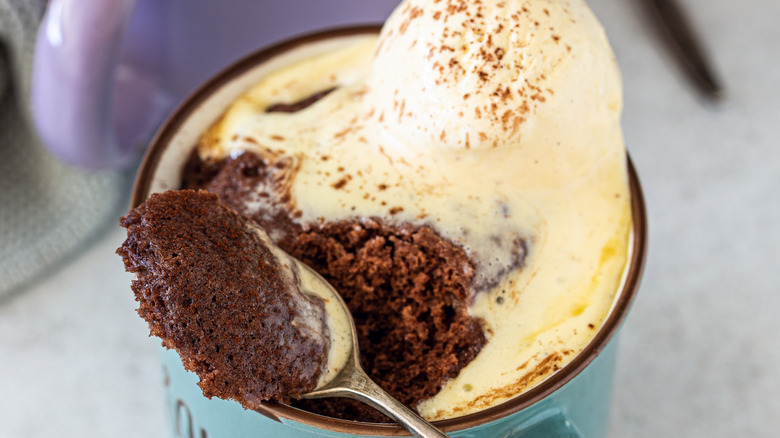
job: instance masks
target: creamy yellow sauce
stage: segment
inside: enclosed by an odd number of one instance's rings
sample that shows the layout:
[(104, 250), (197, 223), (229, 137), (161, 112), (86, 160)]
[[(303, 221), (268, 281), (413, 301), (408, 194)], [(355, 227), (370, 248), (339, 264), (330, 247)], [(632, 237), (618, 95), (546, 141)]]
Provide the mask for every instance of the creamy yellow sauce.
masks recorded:
[[(354, 349), (350, 317), (335, 291), (322, 279), (275, 245), (266, 232), (257, 225), (250, 229), (258, 236), (265, 246), (272, 254), (279, 273), (285, 284), (294, 285), (301, 293), (318, 298), (324, 305), (326, 332), (322, 326), (320, 308), (315, 306), (310, 301), (303, 299), (295, 299), (293, 303), (296, 310), (291, 324), (300, 327), (303, 335), (315, 339), (315, 342), (321, 343), (323, 338), (327, 338), (328, 356), (317, 383), (318, 388), (333, 380), (344, 368)], [(298, 298), (297, 294), (291, 292), (291, 297)]]
[[(476, 358), (434, 396), (417, 408), (428, 420), (450, 418), (492, 406), (533, 387), (571, 360), (592, 339), (611, 309), (628, 259), (631, 218), (625, 153), (620, 126), (621, 86), (618, 70), (601, 27), (582, 1), (488, 1), (486, 12), (467, 6), (472, 15), (417, 1), (405, 1), (389, 19), (380, 36), (356, 36), (268, 73), (233, 104), (202, 138), (199, 148), (202, 157), (220, 158), (243, 151), (292, 157), (298, 168), (291, 182), (293, 201), (302, 214), (299, 221), (337, 221), (377, 215), (390, 222), (429, 225), (443, 237), (462, 246), (478, 266), (477, 284), (495, 285), (475, 294), (471, 314), (484, 320), (488, 342)], [(332, 86), (337, 89), (305, 110), (290, 114), (264, 112), (271, 103), (294, 102)], [(518, 239), (526, 242), (528, 252), (522, 269), (503, 273), (512, 262)], [(480, 49), (502, 47), (500, 59), (486, 57)], [(478, 14), (488, 18), (474, 25), (468, 23)]]

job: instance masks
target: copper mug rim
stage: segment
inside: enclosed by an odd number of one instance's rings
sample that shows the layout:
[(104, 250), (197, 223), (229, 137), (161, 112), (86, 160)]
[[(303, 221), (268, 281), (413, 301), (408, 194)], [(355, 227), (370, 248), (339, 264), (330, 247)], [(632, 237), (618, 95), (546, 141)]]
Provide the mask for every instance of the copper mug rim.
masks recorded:
[[(592, 340), (577, 356), (555, 373), (529, 390), (511, 399), (477, 412), (459, 417), (433, 422), (444, 431), (454, 431), (474, 427), (516, 413), (542, 400), (569, 382), (587, 367), (601, 352), (619, 329), (627, 315), (636, 296), (644, 267), (647, 249), (647, 222), (644, 198), (636, 170), (629, 156), (627, 162), (632, 203), (632, 250), (624, 283), (611, 312)], [(131, 196), (130, 208), (134, 208), (149, 196), (152, 179), (164, 150), (181, 125), (209, 95), (218, 89), (252, 68), (280, 54), (305, 44), (325, 39), (378, 33), (382, 25), (360, 25), (313, 32), (272, 45), (248, 55), (215, 75), (197, 89), (175, 109), (153, 137), (137, 172)], [(394, 436), (408, 435), (407, 431), (394, 424), (357, 422), (326, 417), (276, 402), (264, 402), (258, 413), (280, 422), (282, 418), (290, 419), (306, 425), (332, 431), (363, 435)]]

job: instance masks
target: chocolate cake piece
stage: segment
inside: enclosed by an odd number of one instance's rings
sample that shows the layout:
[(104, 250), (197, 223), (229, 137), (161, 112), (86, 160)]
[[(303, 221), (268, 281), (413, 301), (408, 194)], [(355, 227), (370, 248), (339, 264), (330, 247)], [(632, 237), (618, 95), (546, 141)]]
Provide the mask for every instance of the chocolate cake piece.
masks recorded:
[(162, 338), (164, 346), (175, 349), (181, 357), (185, 368), (198, 374), (204, 395), (237, 400), (248, 408), (257, 408), (260, 401), (271, 399), (284, 401), (315, 388), (320, 375), (326, 367), (329, 339), (323, 303), (321, 299), (300, 293), (290, 276), (285, 275), (276, 258), (262, 240), (255, 224), (220, 204), (216, 195), (203, 191), (184, 190), (155, 194), (119, 221), (128, 231), (128, 238), (117, 251), (123, 258), (127, 271), (137, 273), (132, 288), (140, 304), (138, 312), (149, 324), (151, 334)]
[[(334, 223), (310, 228), (284, 244), (290, 252), (316, 270), (341, 292), (356, 322), (362, 363), (369, 376), (377, 383), (401, 402), (411, 407), (436, 394), (447, 380), (456, 376), (480, 351), (486, 340), (481, 322), (467, 313), (470, 300), (469, 286), (473, 277), (473, 269), (463, 250), (438, 236), (429, 227), (392, 226), (374, 218), (359, 221)], [(312, 411), (335, 417), (377, 422), (389, 421), (377, 411), (349, 400), (303, 400), (294, 404)]]
[(329, 88), (313, 94), (299, 101), (291, 103), (275, 103), (266, 108), (265, 112), (276, 112), (291, 113), (300, 111), (312, 105), (336, 89), (334, 86), (333, 88)]
[[(392, 225), (380, 218), (362, 218), (334, 223), (301, 223), (279, 174), (287, 171), (264, 157), (246, 151), (238, 156), (210, 166), (199, 164), (195, 155), (185, 172), (184, 181), (218, 194), (225, 204), (254, 220), (274, 237), (278, 246), (316, 270), (338, 290), (348, 305), (357, 326), (362, 365), (370, 377), (397, 399), (412, 407), (437, 393), (447, 380), (456, 376), (480, 351), (486, 340), (481, 321), (469, 315), (475, 272), (474, 265), (463, 249), (440, 237), (430, 227), (407, 224)], [(389, 420), (373, 409), (348, 399), (296, 400), (294, 405), (325, 415), (356, 420), (384, 422)], [(196, 169), (208, 169), (209, 175), (198, 174)]]

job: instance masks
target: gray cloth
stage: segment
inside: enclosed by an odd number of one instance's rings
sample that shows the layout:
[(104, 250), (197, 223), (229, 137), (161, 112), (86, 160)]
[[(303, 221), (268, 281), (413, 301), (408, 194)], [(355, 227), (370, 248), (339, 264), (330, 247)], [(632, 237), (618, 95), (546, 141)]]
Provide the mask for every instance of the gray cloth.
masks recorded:
[(46, 0), (0, 0), (0, 298), (14, 291), (21, 292), (24, 286), (58, 268), (67, 257), (74, 255), (100, 232), (115, 224), (125, 205), (129, 188), (129, 172), (97, 172), (78, 169), (60, 162), (45, 149), (36, 138), (30, 118), (29, 97), (32, 58), (37, 28), (46, 5)]

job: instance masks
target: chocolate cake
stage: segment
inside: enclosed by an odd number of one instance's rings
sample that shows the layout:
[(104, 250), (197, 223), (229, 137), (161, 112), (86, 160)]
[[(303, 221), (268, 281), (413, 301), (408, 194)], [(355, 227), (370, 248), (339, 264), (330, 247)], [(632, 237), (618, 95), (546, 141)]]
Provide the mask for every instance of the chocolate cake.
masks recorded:
[[(184, 183), (186, 188), (203, 188), (218, 194), (226, 205), (256, 222), (273, 236), (280, 247), (316, 270), (340, 292), (349, 307), (357, 326), (362, 365), (370, 377), (397, 399), (411, 407), (434, 395), (448, 379), (453, 377), (477, 355), (486, 341), (481, 322), (468, 314), (475, 269), (463, 249), (443, 239), (427, 226), (392, 225), (380, 218), (361, 218), (333, 223), (298, 223), (294, 206), (289, 203), (290, 196), (285, 191), (284, 174), (294, 171), (292, 162), (275, 162), (273, 157), (269, 158), (246, 152), (235, 158), (229, 158), (219, 163), (204, 163), (194, 153), (184, 171)], [(294, 405), (325, 415), (365, 421), (387, 421), (386, 417), (371, 408), (348, 399), (296, 400)], [(249, 207), (258, 203), (258, 195), (263, 201), (261, 208)]]
[(128, 238), (117, 251), (123, 258), (127, 270), (138, 274), (131, 286), (140, 304), (138, 312), (149, 324), (151, 334), (160, 337), (166, 347), (175, 349), (181, 357), (185, 368), (198, 374), (204, 395), (236, 400), (249, 408), (256, 408), (262, 400), (288, 401), (290, 397), (312, 390), (326, 366), (329, 341), (323, 304), (320, 299), (300, 292), (290, 276), (285, 276), (278, 260), (264, 243), (255, 224), (220, 204), (216, 195), (203, 191), (184, 190), (155, 194), (125, 216), (119, 223), (128, 230)]

